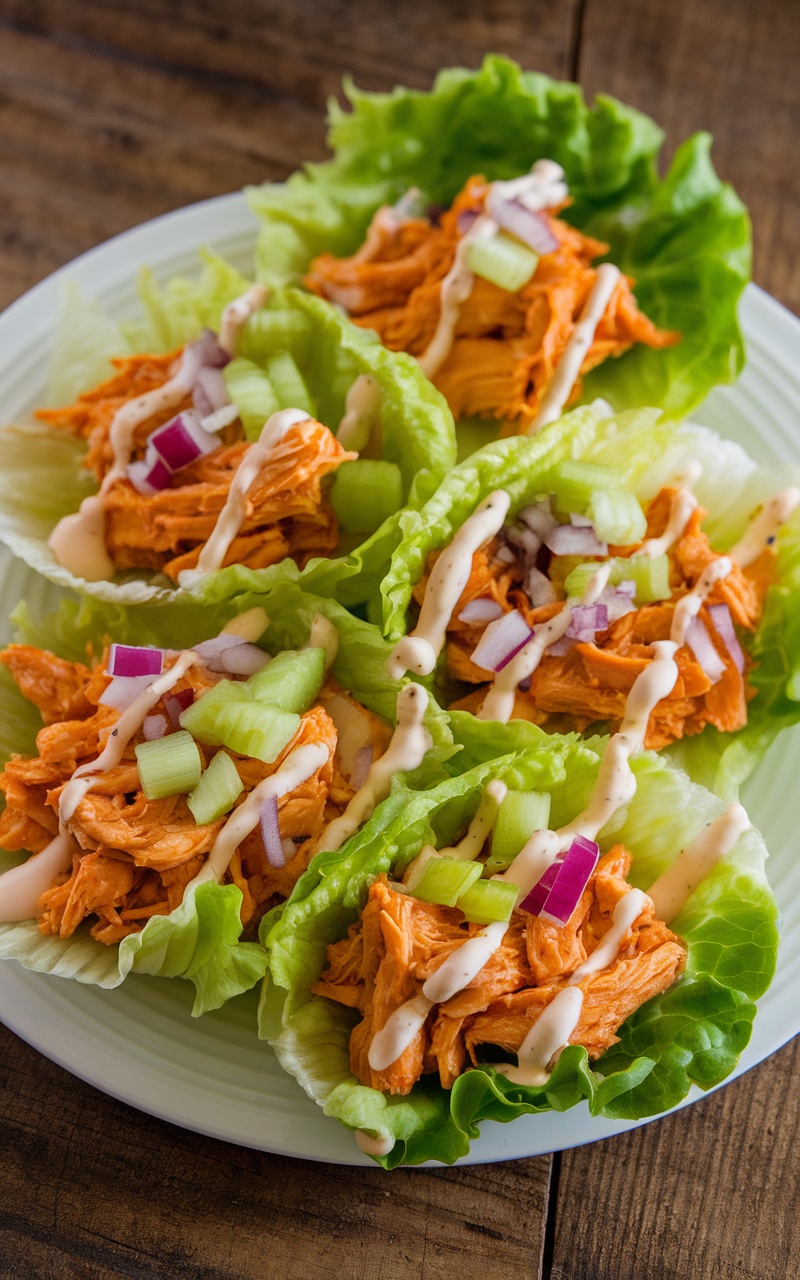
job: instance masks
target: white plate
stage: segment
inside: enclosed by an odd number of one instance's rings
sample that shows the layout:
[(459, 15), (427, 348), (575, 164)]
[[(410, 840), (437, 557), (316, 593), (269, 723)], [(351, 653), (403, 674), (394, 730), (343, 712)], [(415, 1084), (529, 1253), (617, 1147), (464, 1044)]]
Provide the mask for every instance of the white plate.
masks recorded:
[[(272, 1152), (348, 1164), (370, 1163), (339, 1123), (325, 1119), (255, 1035), (255, 992), (195, 1022), (189, 1017), (191, 986), (181, 982), (131, 976), (119, 990), (109, 992), (27, 972), (12, 961), (0, 969), (0, 1016), (12, 1030), (75, 1075), (142, 1110), (198, 1132)], [(27, 413), (43, 396), (59, 280), (65, 273), (120, 318), (135, 313), (135, 269), (150, 264), (160, 279), (193, 269), (195, 247), (207, 244), (247, 271), (256, 226), (240, 194), (201, 203), (150, 222), (89, 252), (30, 291), (0, 317), (0, 402), (6, 422)], [(742, 319), (748, 344), (747, 370), (735, 387), (715, 391), (696, 418), (739, 442), (761, 461), (800, 460), (800, 322), (753, 285), (744, 296)], [(795, 856), (794, 819), (786, 798), (795, 795), (800, 753), (800, 735), (792, 731), (774, 744), (743, 797), (771, 850), (770, 875), (785, 922), (777, 978), (760, 1005), (751, 1042), (740, 1061), (736, 1074), (751, 1068), (800, 1030), (800, 863)], [(507, 1126), (487, 1122), (467, 1161), (475, 1163), (528, 1156), (574, 1146), (637, 1127), (635, 1123), (590, 1118), (584, 1105), (567, 1112), (524, 1117)], [(23, 594), (35, 607), (56, 602), (59, 591), (7, 556), (0, 560), (0, 596), (10, 611)], [(703, 1095), (694, 1088), (687, 1103)]]

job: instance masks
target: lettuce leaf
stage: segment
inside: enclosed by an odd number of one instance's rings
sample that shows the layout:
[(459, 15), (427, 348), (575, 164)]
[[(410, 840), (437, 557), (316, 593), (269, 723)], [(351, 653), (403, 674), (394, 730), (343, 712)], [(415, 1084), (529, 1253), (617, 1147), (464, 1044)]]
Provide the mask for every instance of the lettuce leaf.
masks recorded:
[[(456, 459), (455, 427), (448, 405), (407, 354), (387, 352), (374, 334), (359, 328), (324, 300), (291, 289), (273, 294), (242, 331), (241, 355), (263, 367), (269, 356), (287, 352), (298, 365), (318, 418), (335, 431), (343, 415), (347, 391), (359, 374), (370, 374), (381, 389), (381, 456), (401, 468), (404, 501), (416, 506), (431, 494)], [(71, 284), (65, 285), (59, 314), (49, 402), (65, 403), (110, 372), (109, 355), (146, 351), (166, 352), (198, 336), (204, 327), (218, 329), (223, 308), (248, 287), (248, 280), (222, 259), (205, 250), (199, 254), (202, 268), (197, 278), (173, 278), (161, 289), (149, 269), (140, 272), (139, 285), (143, 317), (122, 327)], [(0, 428), (0, 537), (17, 556), (60, 586), (82, 589), (102, 600), (134, 605), (186, 597), (164, 576), (147, 570), (118, 573), (112, 582), (85, 583), (58, 564), (46, 541), (57, 520), (73, 511), (97, 486), (81, 466), (85, 445), (39, 422)], [(338, 592), (347, 604), (361, 603), (375, 592), (397, 539), (395, 517), (348, 555), (311, 561), (303, 578), (310, 589), (326, 595)], [(283, 564), (258, 571), (261, 591), (284, 579)]]
[[(488, 725), (490, 740), (477, 730), (472, 716), (452, 716), (454, 735), (465, 748), (448, 765), (467, 769), (429, 791), (413, 794), (401, 785), (339, 853), (316, 858), (287, 903), (264, 918), (261, 935), (270, 956), (259, 1009), (259, 1033), (271, 1043), (282, 1064), (329, 1114), (351, 1128), (393, 1137), (396, 1145), (378, 1162), (387, 1168), (434, 1159), (448, 1164), (466, 1155), (483, 1119), (507, 1122), (524, 1113), (567, 1109), (585, 1099), (592, 1115), (639, 1119), (680, 1103), (693, 1083), (707, 1090), (729, 1075), (749, 1038), (756, 999), (766, 990), (775, 968), (779, 915), (764, 874), (766, 851), (760, 836), (752, 827), (696, 891), (673, 926), (688, 944), (687, 972), (668, 991), (643, 1005), (619, 1030), (620, 1041), (593, 1065), (579, 1045), (566, 1048), (545, 1086), (516, 1086), (487, 1064), (465, 1072), (448, 1094), (430, 1076), (422, 1079), (406, 1098), (388, 1097), (358, 1083), (350, 1072), (348, 1043), (357, 1014), (309, 992), (324, 965), (326, 948), (356, 919), (373, 879), (383, 871), (398, 876), (424, 842), (453, 840), (474, 812), (480, 789), (490, 777), (502, 777), (513, 785), (546, 788), (552, 793), (554, 822), (568, 821), (583, 805), (596, 776), (605, 740), (549, 737), (529, 724)], [(632, 882), (648, 885), (707, 822), (721, 812), (723, 804), (664, 759), (647, 753), (635, 762), (638, 787), (633, 801), (600, 834), (601, 849), (622, 840), (634, 855)]]
[(440, 72), (430, 93), (398, 88), (390, 94), (364, 93), (345, 82), (350, 112), (331, 103), (329, 141), (334, 157), (323, 164), (309, 164), (283, 184), (268, 183), (248, 190), (250, 205), (262, 222), (257, 259), (258, 277), (274, 285), (297, 279), (323, 249), (341, 257), (357, 250), (374, 210), (416, 186), (430, 203), (448, 206), (469, 176), (480, 172), (491, 180), (522, 174), (537, 158), (551, 157), (564, 166), (573, 202), (562, 216), (581, 230), (610, 244), (609, 258), (633, 278), (640, 307), (660, 326), (682, 332), (681, 344), (661, 352), (638, 347), (586, 377), (585, 397), (604, 395), (617, 409), (655, 403), (675, 418), (688, 414), (715, 384), (733, 381), (743, 364), (743, 349), (736, 318), (737, 300), (750, 273), (750, 228), (746, 211), (731, 187), (721, 182), (710, 163), (710, 136), (699, 133), (679, 147), (663, 181), (656, 166), (664, 134), (648, 117), (604, 94), (588, 107), (578, 86), (523, 70), (507, 58), (489, 54), (478, 71), (451, 68)]

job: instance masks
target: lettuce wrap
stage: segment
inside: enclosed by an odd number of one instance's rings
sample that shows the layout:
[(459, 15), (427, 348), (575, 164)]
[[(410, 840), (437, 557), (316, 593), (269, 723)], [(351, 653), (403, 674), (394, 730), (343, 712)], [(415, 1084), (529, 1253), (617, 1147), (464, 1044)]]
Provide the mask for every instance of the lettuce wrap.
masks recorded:
[(396, 88), (391, 94), (365, 93), (344, 82), (350, 111), (331, 103), (329, 141), (334, 157), (325, 163), (309, 164), (282, 183), (269, 183), (247, 190), (251, 207), (262, 221), (257, 260), (258, 278), (277, 285), (302, 278), (314, 257), (326, 251), (341, 258), (358, 250), (375, 211), (416, 189), (421, 207), (447, 208), (472, 174), (491, 181), (519, 176), (541, 158), (552, 159), (564, 168), (572, 203), (558, 215), (581, 232), (609, 245), (608, 259), (633, 279), (637, 305), (660, 329), (680, 332), (682, 341), (664, 351), (638, 346), (586, 376), (584, 398), (603, 395), (618, 409), (652, 403), (676, 419), (689, 413), (714, 385), (734, 380), (745, 359), (736, 317), (737, 301), (750, 272), (750, 231), (747, 213), (732, 188), (717, 177), (710, 159), (710, 136), (699, 132), (679, 147), (663, 180), (658, 176), (657, 161), (664, 134), (650, 118), (604, 94), (588, 107), (578, 86), (523, 70), (507, 58), (489, 54), (478, 72), (455, 68), (440, 71), (430, 92)]
[[(272, 525), (285, 531), (286, 553), (277, 543), (270, 565), (260, 570), (261, 590), (282, 577), (276, 564), (297, 545), (296, 559), (308, 569), (310, 587), (330, 594), (341, 577), (352, 579), (364, 564), (380, 568), (385, 560), (385, 539), (368, 537), (389, 510), (427, 497), (455, 460), (454, 426), (447, 405), (409, 357), (388, 352), (373, 338), (321, 300), (291, 289), (274, 294), (251, 316), (238, 337), (237, 358), (223, 371), (227, 393), (239, 412), (242, 428), (235, 421), (206, 443), (212, 448), (218, 439), (227, 453), (237, 433), (253, 441), (270, 414), (290, 403), (321, 422), (331, 462), (309, 460), (320, 469), (350, 468), (333, 436), (343, 418), (348, 391), (359, 377), (369, 379), (377, 392), (379, 425), (369, 454), (388, 489), (375, 501), (373, 484), (351, 483), (337, 502), (335, 491), (341, 475), (314, 481), (325, 518), (298, 541), (301, 521)], [(174, 278), (161, 290), (147, 269), (139, 277), (143, 318), (122, 326), (68, 284), (63, 289), (48, 405), (67, 406), (100, 381), (115, 375), (109, 359), (116, 359), (117, 378), (126, 375), (126, 360), (148, 352), (161, 362), (156, 371), (161, 380), (167, 376), (164, 356), (187, 343), (202, 342), (203, 330), (218, 331), (224, 307), (247, 291), (250, 282), (222, 259), (203, 252), (201, 274), (195, 279)], [(52, 420), (70, 413), (50, 408), (50, 422), (30, 422), (0, 430), (0, 536), (16, 554), (59, 585), (78, 586), (101, 599), (131, 604), (171, 600), (179, 588), (157, 568), (121, 568), (109, 579), (87, 582), (59, 564), (46, 541), (60, 519), (76, 510), (97, 486), (85, 466), (85, 441)], [(193, 521), (207, 507), (196, 478), (188, 482), (185, 520)], [(124, 480), (124, 501), (147, 504), (149, 496)], [(146, 557), (150, 538), (138, 530), (135, 512), (126, 520)], [(336, 560), (366, 540), (367, 552)], [(266, 534), (252, 551), (266, 563), (260, 547), (268, 541)], [(190, 545), (178, 530), (176, 552)], [(331, 478), (338, 521), (329, 503)], [(181, 489), (172, 485), (178, 512)], [(120, 565), (136, 559), (126, 551)], [(167, 520), (173, 513), (164, 509), (159, 519)]]
[[(764, 874), (766, 850), (759, 834), (749, 827), (732, 850), (701, 883), (671, 925), (689, 949), (685, 971), (671, 987), (643, 1005), (618, 1029), (618, 1042), (591, 1064), (582, 1045), (567, 1045), (544, 1085), (516, 1085), (487, 1061), (466, 1069), (446, 1092), (435, 1075), (423, 1075), (406, 1096), (392, 1096), (359, 1083), (350, 1068), (349, 1040), (359, 1014), (310, 990), (324, 968), (327, 946), (342, 938), (357, 919), (371, 887), (382, 874), (396, 881), (426, 843), (440, 848), (461, 836), (488, 781), (501, 778), (513, 790), (535, 789), (551, 796), (550, 825), (569, 822), (588, 800), (606, 741), (548, 736), (531, 724), (481, 725), (465, 713), (453, 713), (452, 728), (462, 748), (447, 764), (453, 776), (424, 792), (412, 793), (400, 782), (370, 820), (337, 854), (319, 854), (285, 904), (263, 919), (261, 933), (270, 960), (260, 1006), (260, 1034), (273, 1046), (282, 1064), (326, 1112), (350, 1128), (389, 1138), (390, 1152), (376, 1157), (385, 1168), (434, 1160), (451, 1163), (466, 1155), (484, 1119), (507, 1122), (522, 1114), (570, 1108), (585, 1099), (591, 1114), (636, 1120), (678, 1105), (693, 1083), (707, 1090), (727, 1077), (749, 1038), (756, 999), (766, 990), (774, 970), (778, 938), (778, 912)], [(633, 856), (630, 884), (646, 890), (705, 825), (719, 814), (725, 805), (664, 758), (647, 752), (632, 763), (638, 786), (633, 800), (610, 820), (598, 837), (602, 853), (621, 841)]]

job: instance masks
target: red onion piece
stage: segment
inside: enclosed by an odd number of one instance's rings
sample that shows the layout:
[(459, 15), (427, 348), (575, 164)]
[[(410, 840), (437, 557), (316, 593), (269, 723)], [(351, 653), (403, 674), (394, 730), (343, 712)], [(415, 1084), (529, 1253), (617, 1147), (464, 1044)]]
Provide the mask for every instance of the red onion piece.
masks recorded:
[(634, 599), (636, 594), (636, 582), (633, 580), (626, 580), (616, 585), (615, 591), (619, 594)]
[(222, 652), (220, 659), (223, 669), (231, 674), (245, 676), (252, 676), (262, 669), (270, 660), (270, 655), (253, 643), (244, 642), (240, 645), (228, 648)]
[(212, 434), (216, 434), (234, 422), (239, 418), (239, 411), (237, 405), (230, 403), (202, 418), (200, 426), (206, 431)]
[(266, 856), (269, 864), (277, 869), (286, 866), (286, 858), (282, 843), (280, 832), (277, 800), (274, 796), (270, 796), (263, 802), (260, 818), (260, 828)]
[(157, 456), (154, 460), (146, 459), (130, 463), (126, 469), (127, 477), (136, 490), (145, 496), (151, 496), (170, 487), (171, 483), (171, 473), (161, 460)]
[(536, 567), (532, 566), (528, 569), (526, 579), (526, 591), (533, 607), (538, 607), (552, 603), (557, 599), (554, 585), (546, 575)]
[(534, 559), (542, 545), (542, 539), (539, 534), (525, 525), (521, 523), (509, 527), (505, 532), (509, 543), (523, 550), (528, 558)]
[(457, 231), (460, 236), (465, 235), (471, 228), (480, 215), (475, 209), (462, 209), (457, 216)]
[(349, 781), (354, 790), (358, 791), (365, 783), (373, 761), (374, 752), (372, 743), (368, 743), (357, 752), (353, 762), (353, 766)]
[(685, 638), (685, 643), (691, 650), (705, 674), (713, 684), (717, 683), (725, 671), (725, 663), (716, 650), (706, 627), (700, 618), (694, 618), (686, 629)]
[(519, 520), (535, 533), (544, 541), (549, 533), (558, 526), (558, 521), (552, 513), (549, 498), (540, 502), (523, 508), (518, 515)]
[(188, 345), (199, 355), (201, 368), (211, 368), (222, 369), (232, 360), (231, 355), (222, 348), (215, 333), (207, 327), (196, 341)]
[(158, 714), (146, 716), (143, 722), (142, 729), (144, 737), (146, 741), (151, 741), (165, 736), (167, 732), (167, 719), (164, 715)]
[(493, 622), (503, 615), (503, 610), (499, 602), (489, 598), (479, 598), (469, 602), (457, 617), (459, 621), (471, 623)]
[(148, 677), (153, 678), (160, 675), (163, 669), (163, 650), (156, 648), (111, 644), (107, 669), (110, 675), (128, 677)]
[(153, 449), (170, 472), (175, 473), (185, 468), (199, 457), (219, 448), (219, 439), (204, 430), (200, 424), (200, 417), (196, 410), (187, 410), (175, 416), (172, 420), (156, 430), (148, 438), (148, 445)]
[(210, 414), (230, 404), (230, 398), (228, 394), (224, 376), (220, 368), (200, 368), (194, 385), (192, 395), (195, 406), (203, 415)]
[(123, 711), (143, 692), (147, 689), (152, 681), (152, 676), (146, 675), (135, 677), (114, 677), (98, 699), (99, 704)]
[(740, 674), (744, 671), (745, 657), (736, 634), (729, 607), (726, 603), (708, 605), (708, 612), (711, 618), (712, 624), (725, 645)]
[(606, 557), (608, 553), (608, 544), (598, 541), (593, 528), (577, 527), (570, 524), (564, 524), (552, 529), (544, 539), (545, 544), (555, 555), (600, 556)]
[(510, 547), (502, 545), (498, 549), (496, 553), (496, 559), (502, 563), (510, 564), (516, 562), (516, 556)]
[(486, 671), (500, 672), (524, 646), (534, 633), (519, 612), (515, 610), (488, 625), (471, 657), (474, 663)]
[(546, 900), (539, 913), (541, 917), (559, 925), (566, 925), (576, 908), (583, 892), (597, 864), (599, 856), (599, 845), (578, 835), (573, 841), (562, 862)]
[(492, 215), (498, 224), (520, 240), (538, 254), (548, 254), (558, 249), (560, 243), (551, 230), (545, 218), (515, 200), (493, 202)]
[(570, 513), (569, 517), (570, 523), (575, 527), (594, 528), (591, 518), (575, 513)]
[(608, 626), (608, 612), (605, 604), (597, 603), (593, 605), (575, 605), (571, 611), (572, 617), (566, 635), (583, 639), (587, 634), (591, 639), (597, 630), (606, 630)]
[(578, 642), (576, 638), (564, 635), (547, 647), (545, 652), (545, 656), (564, 656), (572, 650)]
[(178, 730), (180, 726), (180, 714), (194, 703), (194, 692), (190, 689), (185, 689), (174, 694), (168, 695), (164, 700), (164, 706), (173, 729)]
[(623, 593), (618, 588), (606, 587), (598, 598), (597, 603), (605, 605), (607, 612), (607, 619), (609, 625), (628, 613), (636, 611), (636, 607), (631, 596), (627, 592)]
[(224, 633), (218, 636), (200, 643), (193, 646), (194, 652), (198, 654), (205, 666), (211, 671), (222, 672), (229, 670), (223, 661), (223, 656), (228, 650), (239, 647), (247, 643), (243, 638), (229, 633)]
[(545, 871), (541, 878), (532, 888), (520, 904), (520, 909), (534, 916), (539, 916), (559, 873), (563, 860), (563, 855), (559, 855), (555, 860)]

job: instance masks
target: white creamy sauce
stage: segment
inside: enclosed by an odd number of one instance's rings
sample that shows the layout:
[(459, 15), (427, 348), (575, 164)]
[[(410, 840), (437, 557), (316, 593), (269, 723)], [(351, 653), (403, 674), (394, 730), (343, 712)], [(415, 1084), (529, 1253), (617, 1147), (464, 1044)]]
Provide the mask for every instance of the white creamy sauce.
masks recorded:
[(657, 916), (668, 923), (675, 918), (695, 890), (722, 858), (732, 850), (741, 836), (750, 826), (748, 815), (741, 804), (733, 801), (723, 813), (706, 825), (699, 834), (679, 855), (674, 862), (646, 891), (653, 902)]
[(258, 784), (243, 803), (234, 811), (216, 837), (208, 857), (200, 871), (189, 883), (185, 892), (195, 889), (199, 884), (212, 880), (220, 882), (236, 849), (258, 824), (265, 801), (271, 798), (279, 799), (293, 791), (325, 765), (329, 756), (328, 748), (323, 743), (301, 745), (292, 751), (276, 772)]
[(794, 486), (787, 486), (764, 503), (761, 509), (751, 521), (742, 537), (728, 554), (742, 568), (746, 568), (765, 550), (772, 547), (779, 531), (800, 504), (800, 490)]
[(255, 643), (270, 625), (270, 619), (263, 607), (254, 607), (232, 618), (222, 629), (222, 634), (233, 635), (239, 637), (248, 642)]
[(337, 656), (339, 645), (339, 633), (334, 623), (323, 614), (317, 613), (313, 619), (308, 640), (304, 648), (322, 648), (325, 654), (324, 667), (324, 675), (327, 676)]
[(390, 1134), (379, 1131), (375, 1137), (363, 1130), (357, 1129), (354, 1134), (356, 1144), (365, 1154), (375, 1156), (383, 1156), (389, 1154), (395, 1146), (395, 1140)]
[(732, 572), (733, 566), (732, 560), (726, 556), (722, 556), (710, 563), (702, 573), (694, 588), (676, 603), (671, 626), (670, 640), (679, 647), (686, 643), (686, 633), (693, 620), (697, 618), (701, 607), (717, 583), (727, 577)]
[(0, 923), (12, 923), (36, 918), (39, 900), (44, 892), (51, 888), (60, 874), (69, 870), (72, 863), (72, 852), (75, 845), (69, 834), (62, 830), (46, 847), (37, 854), (31, 856), (23, 863), (8, 870), (0, 876)]
[(481, 502), (474, 512), (462, 525), (449, 545), (441, 552), (431, 572), (416, 628), (396, 644), (387, 664), (389, 678), (399, 679), (407, 670), (422, 676), (432, 672), (445, 641), (446, 627), (471, 573), (473, 555), (501, 530), (510, 506), (510, 497), (504, 490), (496, 490)]
[(596, 277), (578, 321), (565, 347), (551, 380), (544, 393), (537, 413), (526, 429), (525, 434), (534, 434), (542, 427), (559, 418), (579, 375), (584, 359), (592, 344), (596, 330), (613, 296), (621, 277), (619, 269), (609, 262), (598, 266)]
[(563, 168), (553, 160), (544, 158), (535, 162), (530, 172), (510, 180), (497, 180), (491, 184), (486, 201), (487, 211), (491, 214), (498, 204), (512, 200), (517, 201), (534, 213), (561, 205), (569, 195)]
[(497, 1065), (496, 1070), (514, 1083), (527, 1086), (537, 1086), (545, 1084), (549, 1077), (548, 1065), (556, 1054), (566, 1045), (578, 1024), (583, 1006), (584, 997), (581, 988), (568, 986), (561, 989), (543, 1010), (523, 1041), (518, 1051), (518, 1065)]
[(686, 487), (678, 489), (671, 499), (668, 521), (664, 533), (658, 537), (644, 540), (636, 555), (655, 557), (665, 554), (683, 534), (687, 524), (698, 504), (695, 495)]
[(345, 404), (345, 411), (336, 433), (336, 438), (345, 449), (359, 452), (363, 452), (368, 446), (374, 427), (378, 425), (381, 400), (380, 386), (376, 378), (370, 375), (362, 374), (357, 377), (348, 391)]
[(570, 977), (569, 984), (574, 985), (580, 982), (586, 977), (605, 968), (614, 961), (625, 938), (648, 901), (648, 896), (640, 890), (632, 888), (618, 900), (612, 915), (612, 925), (595, 949)]
[(379, 802), (389, 794), (392, 780), (395, 774), (410, 771), (418, 767), (433, 743), (423, 721), (428, 702), (428, 694), (422, 686), (412, 683), (405, 686), (398, 694), (396, 708), (396, 727), (386, 752), (372, 764), (364, 784), (353, 796), (343, 814), (329, 823), (316, 842), (316, 849), (334, 852), (368, 819)]
[(239, 334), (244, 325), (253, 313), (263, 307), (269, 295), (269, 291), (262, 284), (254, 284), (242, 295), (227, 305), (222, 312), (219, 336), (219, 345), (229, 356), (235, 356)]
[(393, 1064), (411, 1043), (424, 1024), (434, 1003), (421, 992), (393, 1011), (382, 1028), (373, 1036), (368, 1053), (368, 1062), (373, 1071), (383, 1071)]
[(631, 744), (631, 753), (636, 754), (643, 749), (649, 718), (657, 704), (672, 691), (678, 678), (678, 669), (674, 659), (679, 644), (671, 640), (654, 642), (649, 647), (655, 655), (635, 680), (626, 701), (623, 718), (618, 735), (625, 737)]
[(484, 791), (478, 808), (463, 837), (456, 845), (443, 848), (438, 851), (439, 856), (447, 856), (460, 860), (473, 860), (478, 857), (488, 836), (495, 824), (499, 807), (507, 793), (507, 786), (503, 781), (496, 779), (488, 783)]
[(227, 497), (211, 535), (201, 550), (196, 568), (179, 572), (179, 586), (187, 588), (194, 586), (207, 574), (219, 569), (231, 544), (238, 534), (247, 514), (247, 495), (262, 469), (269, 461), (272, 451), (292, 426), (309, 420), (310, 416), (305, 410), (289, 408), (277, 412), (268, 419), (257, 442), (249, 446), (232, 479)]
[(481, 214), (458, 242), (453, 263), (441, 284), (439, 318), (433, 337), (418, 361), (423, 373), (429, 378), (433, 378), (451, 351), (461, 306), (471, 294), (474, 283), (474, 274), (469, 266), (467, 258), (469, 246), (475, 240), (492, 238), (499, 228), (492, 218)]

